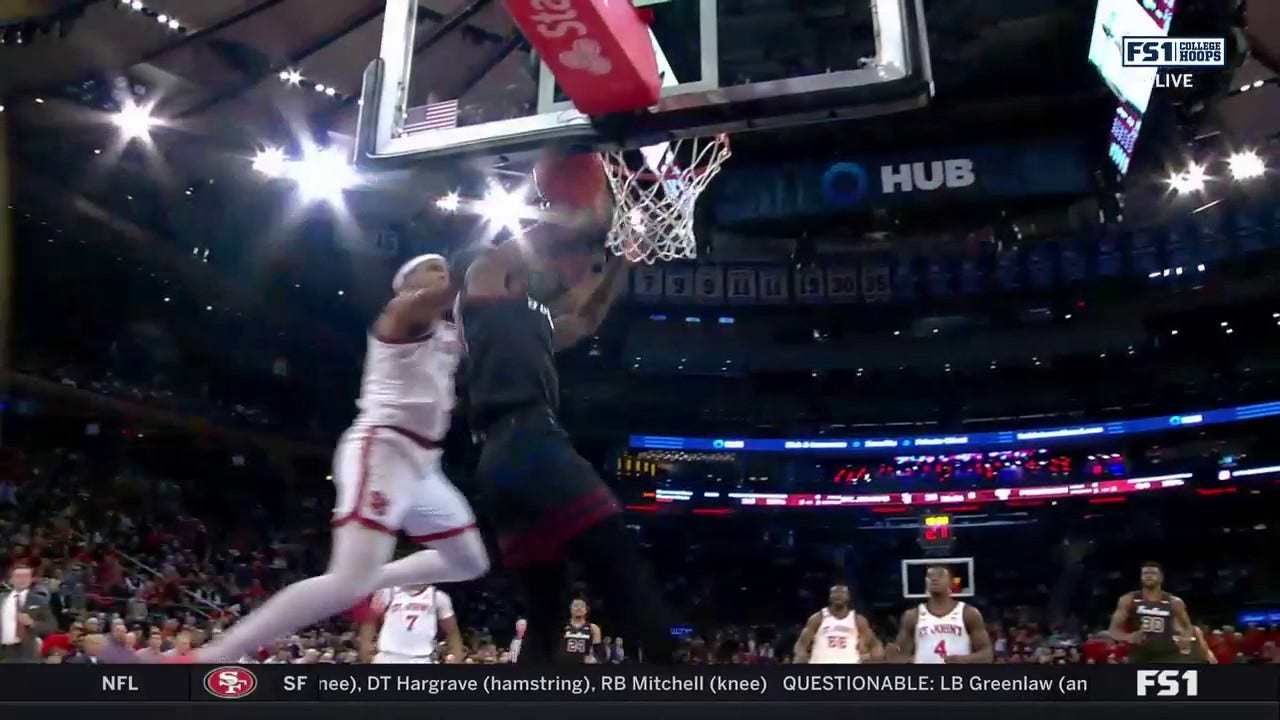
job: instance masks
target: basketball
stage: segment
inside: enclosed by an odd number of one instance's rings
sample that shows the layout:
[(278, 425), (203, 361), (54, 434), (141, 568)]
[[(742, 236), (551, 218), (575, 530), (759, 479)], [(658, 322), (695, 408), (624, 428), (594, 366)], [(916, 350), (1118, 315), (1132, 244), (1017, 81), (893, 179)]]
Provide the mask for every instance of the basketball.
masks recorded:
[(606, 190), (606, 178), (601, 158), (594, 153), (564, 154), (549, 153), (542, 158), (535, 167), (534, 182), (537, 192), (548, 202), (554, 206), (576, 209), (586, 209), (598, 207)]

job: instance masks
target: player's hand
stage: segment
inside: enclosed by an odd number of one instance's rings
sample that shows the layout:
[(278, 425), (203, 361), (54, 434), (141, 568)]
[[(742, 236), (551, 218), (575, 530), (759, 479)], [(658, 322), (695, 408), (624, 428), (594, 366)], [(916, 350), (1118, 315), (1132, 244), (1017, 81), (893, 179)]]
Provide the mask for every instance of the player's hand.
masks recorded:
[(1190, 637), (1179, 635), (1174, 635), (1174, 641), (1179, 650), (1183, 654), (1188, 654), (1191, 652), (1192, 642)]
[(16, 617), (17, 623), (23, 627), (30, 628), (35, 624), (34, 620), (27, 613), (18, 613)]

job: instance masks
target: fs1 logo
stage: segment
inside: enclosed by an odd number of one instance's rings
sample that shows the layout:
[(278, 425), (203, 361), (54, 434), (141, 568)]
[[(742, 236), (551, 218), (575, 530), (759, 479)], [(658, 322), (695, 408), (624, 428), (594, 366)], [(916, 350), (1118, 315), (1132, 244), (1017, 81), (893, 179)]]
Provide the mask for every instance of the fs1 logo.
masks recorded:
[(1226, 67), (1226, 39), (1220, 38), (1124, 37), (1121, 42), (1122, 62), (1123, 67), (1174, 68), (1181, 67)]
[(1157, 697), (1198, 697), (1198, 670), (1138, 670), (1137, 675), (1137, 696), (1144, 697), (1153, 695)]
[(245, 668), (236, 666), (224, 666), (213, 669), (205, 675), (203, 683), (205, 690), (211, 695), (219, 699), (242, 699), (252, 694), (256, 688), (258, 683), (255, 675)]

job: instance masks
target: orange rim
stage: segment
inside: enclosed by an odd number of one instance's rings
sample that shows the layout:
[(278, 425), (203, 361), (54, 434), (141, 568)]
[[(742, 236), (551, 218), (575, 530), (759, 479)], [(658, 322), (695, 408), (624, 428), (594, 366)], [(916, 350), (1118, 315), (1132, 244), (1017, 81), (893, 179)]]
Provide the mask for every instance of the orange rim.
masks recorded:
[[(622, 161), (620, 155), (612, 153), (602, 154), (612, 166), (618, 169), (619, 173), (649, 183), (655, 183), (664, 180), (681, 179), (687, 174), (691, 174), (695, 179), (704, 175), (710, 170), (708, 163), (675, 172), (668, 171), (665, 178), (659, 175), (646, 167), (638, 170), (633, 170)], [(714, 136), (714, 142), (729, 147), (730, 141), (727, 133), (719, 133)]]

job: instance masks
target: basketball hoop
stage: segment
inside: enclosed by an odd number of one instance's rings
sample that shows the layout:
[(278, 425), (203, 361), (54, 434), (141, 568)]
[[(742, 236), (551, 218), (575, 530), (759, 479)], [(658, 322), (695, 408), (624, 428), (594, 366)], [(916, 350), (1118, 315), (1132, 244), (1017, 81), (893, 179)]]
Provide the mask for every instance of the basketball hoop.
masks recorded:
[(611, 151), (601, 154), (615, 204), (612, 224), (605, 244), (610, 251), (633, 262), (651, 263), (696, 257), (696, 240), (694, 230), (694, 212), (697, 200), (731, 154), (728, 136), (722, 133), (714, 136), (679, 139), (636, 150)]

